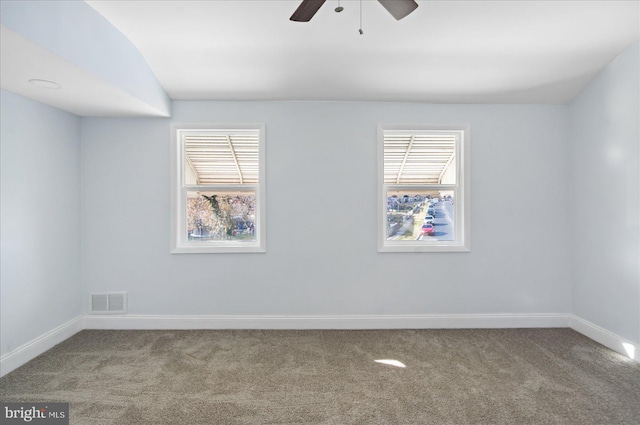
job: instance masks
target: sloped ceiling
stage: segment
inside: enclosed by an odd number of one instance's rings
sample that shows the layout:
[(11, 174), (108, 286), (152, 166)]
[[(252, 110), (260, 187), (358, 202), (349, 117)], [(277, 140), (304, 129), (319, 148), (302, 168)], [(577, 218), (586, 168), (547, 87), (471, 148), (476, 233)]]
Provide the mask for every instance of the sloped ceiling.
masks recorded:
[[(341, 0), (344, 12), (336, 13), (337, 0), (328, 0), (308, 24), (288, 20), (298, 4), (298, 0), (170, 1), (90, 1), (85, 2), (125, 37), (141, 55), (168, 97), (175, 100), (293, 100), (398, 101), (444, 103), (532, 103), (567, 104), (615, 57), (640, 39), (640, 3), (636, 1), (440, 1), (418, 0), (419, 9), (401, 21), (395, 21), (377, 1), (362, 1), (362, 26), (360, 22), (360, 1)], [(72, 112), (82, 115), (83, 101), (74, 92), (62, 90), (56, 95), (76, 104)], [(43, 55), (29, 59), (40, 70), (47, 69), (51, 59)], [(2, 88), (14, 91), (4, 80), (13, 65), (4, 64), (2, 70)], [(142, 115), (162, 115), (155, 106), (156, 112), (140, 111)], [(118, 61), (114, 66), (127, 68), (126, 62)], [(106, 81), (120, 90), (119, 82)], [(134, 101), (142, 98), (133, 92)], [(29, 96), (38, 100), (38, 93)]]
[(295, 1), (150, 1), (88, 1), (91, 5), (126, 35), (140, 50), (172, 99), (271, 99), (366, 100), (479, 103), (568, 103), (602, 69), (625, 48), (638, 41), (640, 34), (638, 1), (419, 1), (418, 9), (401, 21), (395, 21), (377, 1), (362, 1), (363, 35), (359, 34), (360, 1), (341, 1), (344, 11), (336, 14), (337, 0), (328, 0), (309, 23), (292, 22), (288, 19), (299, 3)]

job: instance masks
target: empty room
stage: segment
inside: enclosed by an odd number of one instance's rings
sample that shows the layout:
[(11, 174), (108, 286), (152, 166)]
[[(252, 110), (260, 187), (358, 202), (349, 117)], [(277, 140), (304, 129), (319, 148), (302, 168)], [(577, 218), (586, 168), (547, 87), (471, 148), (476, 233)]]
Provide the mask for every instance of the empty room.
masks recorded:
[(0, 0), (0, 220), (0, 422), (8, 424), (306, 424), (347, 425), (640, 424), (640, 1), (381, 0), (41, 1)]

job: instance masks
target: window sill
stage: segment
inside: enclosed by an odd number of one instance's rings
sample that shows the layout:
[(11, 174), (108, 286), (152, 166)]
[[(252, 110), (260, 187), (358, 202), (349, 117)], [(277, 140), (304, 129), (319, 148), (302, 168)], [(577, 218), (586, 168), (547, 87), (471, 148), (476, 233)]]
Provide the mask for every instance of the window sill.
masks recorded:
[(435, 253), (440, 252), (470, 252), (471, 250), (469, 246), (461, 245), (425, 245), (423, 244), (419, 245), (408, 243), (407, 244), (397, 245), (385, 245), (378, 248), (378, 252), (431, 252)]
[(233, 245), (203, 246), (184, 246), (171, 248), (171, 254), (196, 254), (219, 253), (266, 253), (266, 248), (262, 246), (247, 246), (237, 245)]

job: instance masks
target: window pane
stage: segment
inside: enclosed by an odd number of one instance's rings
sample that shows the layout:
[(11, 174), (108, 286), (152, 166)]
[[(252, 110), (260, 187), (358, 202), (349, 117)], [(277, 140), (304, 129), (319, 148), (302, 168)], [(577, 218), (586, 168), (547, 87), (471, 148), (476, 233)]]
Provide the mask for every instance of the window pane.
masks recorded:
[(239, 241), (256, 242), (255, 215), (256, 200), (255, 191), (187, 191), (187, 240), (192, 241)]
[(188, 135), (184, 136), (184, 183), (188, 185), (227, 184), (255, 184), (259, 182), (259, 132), (255, 130), (228, 130), (216, 132), (211, 130), (208, 134)]
[(454, 191), (443, 191), (435, 190), (423, 191), (404, 190), (406, 191), (387, 190), (387, 240), (428, 241), (455, 241), (455, 225)]
[(456, 144), (457, 136), (453, 134), (421, 134), (417, 133), (385, 131), (384, 136), (384, 184), (408, 185), (415, 184), (456, 184)]

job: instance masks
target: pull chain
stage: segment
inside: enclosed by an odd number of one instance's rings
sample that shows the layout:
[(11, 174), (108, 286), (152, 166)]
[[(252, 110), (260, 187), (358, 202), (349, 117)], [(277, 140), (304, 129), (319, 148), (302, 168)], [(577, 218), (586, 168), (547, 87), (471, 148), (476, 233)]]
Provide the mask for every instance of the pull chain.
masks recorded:
[(362, 0), (360, 0), (360, 25), (359, 34), (362, 35), (363, 35), (362, 22)]

